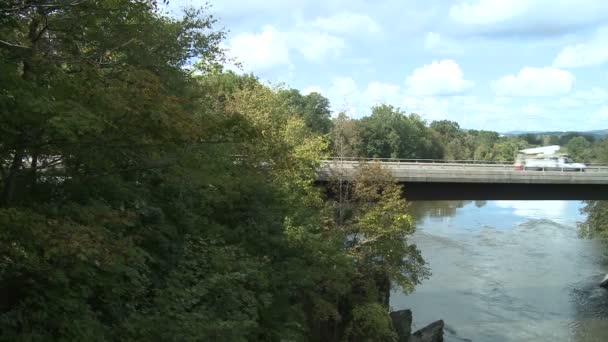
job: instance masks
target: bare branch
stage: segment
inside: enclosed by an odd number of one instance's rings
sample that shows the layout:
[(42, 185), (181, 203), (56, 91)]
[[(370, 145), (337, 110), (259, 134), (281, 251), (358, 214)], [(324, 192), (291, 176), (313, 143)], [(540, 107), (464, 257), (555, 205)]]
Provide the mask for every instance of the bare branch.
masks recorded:
[(11, 48), (15, 48), (22, 49), (31, 50), (31, 47), (29, 47), (13, 43), (8, 42), (3, 40), (0, 40), (0, 45), (2, 45)]

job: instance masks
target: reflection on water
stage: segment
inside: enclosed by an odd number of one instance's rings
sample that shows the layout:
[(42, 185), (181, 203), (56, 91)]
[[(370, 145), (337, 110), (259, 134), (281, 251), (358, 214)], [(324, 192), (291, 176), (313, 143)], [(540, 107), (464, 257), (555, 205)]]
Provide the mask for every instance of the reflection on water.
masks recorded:
[(418, 223), (418, 230), (412, 240), (417, 244), (431, 268), (433, 276), (417, 288), (416, 292), (408, 296), (398, 293), (392, 295), (391, 304), (394, 309), (412, 308), (414, 315), (414, 323), (418, 328), (440, 318), (447, 322), (446, 341), (462, 341), (468, 339), (477, 341), (608, 341), (608, 291), (596, 286), (608, 270), (601, 262), (602, 246), (595, 241), (577, 239), (576, 223), (584, 219), (579, 212), (581, 202), (551, 201), (490, 201), (486, 202), (460, 201), (413, 202), (410, 208)]

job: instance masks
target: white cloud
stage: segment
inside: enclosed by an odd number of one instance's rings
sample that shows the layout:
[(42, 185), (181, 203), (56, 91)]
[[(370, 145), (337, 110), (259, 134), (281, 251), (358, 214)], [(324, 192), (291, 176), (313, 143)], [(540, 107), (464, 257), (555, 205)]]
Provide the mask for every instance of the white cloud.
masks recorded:
[(452, 60), (443, 60), (439, 61), (434, 61), (430, 64), (425, 65), (416, 69), (407, 77), (406, 81), (407, 91), (409, 94), (426, 96), (433, 95), (449, 95), (461, 93), (474, 85), (474, 82), (470, 81), (464, 79), (462, 70), (456, 62)]
[(596, 32), (594, 36), (588, 41), (574, 45), (566, 46), (558, 55), (554, 60), (553, 65), (556, 67), (571, 68), (600, 65), (608, 61), (608, 44), (606, 43), (608, 39), (608, 27), (604, 27)]
[(363, 101), (370, 107), (374, 105), (383, 104), (389, 104), (398, 105), (402, 100), (403, 96), (401, 87), (397, 84), (385, 83), (375, 81), (370, 83), (369, 83), (367, 87), (363, 92), (361, 96)]
[(479, 0), (474, 2), (469, 1), (451, 6), (449, 14), (451, 18), (461, 23), (468, 24), (489, 24), (503, 21), (524, 14), (532, 5), (534, 1), (526, 0), (512, 0), (508, 1), (500, 0)]
[(309, 61), (319, 62), (328, 57), (337, 57), (346, 44), (344, 40), (329, 33), (318, 31), (294, 30), (280, 31), (271, 25), (264, 25), (260, 33), (245, 32), (232, 37), (223, 47), (227, 49), (229, 56), (235, 58), (237, 62), (241, 62), (247, 71), (269, 69), (278, 65), (290, 65), (291, 51), (297, 51)]
[(256, 69), (267, 69), (276, 65), (285, 64), (289, 64), (289, 49), (286, 34), (280, 32), (274, 27), (270, 25), (265, 25), (260, 33), (252, 33), (248, 32), (239, 34), (228, 40), (227, 47), (230, 55), (243, 63), (245, 68)]
[(303, 88), (301, 92), (303, 95), (307, 95), (314, 92), (317, 93), (321, 94), (323, 91), (321, 87), (317, 86), (309, 86), (304, 88)]
[(464, 51), (464, 46), (455, 42), (451, 39), (443, 37), (440, 33), (434, 32), (428, 32), (425, 36), (424, 45), (425, 49), (431, 51), (435, 53), (455, 55), (461, 55)]
[(590, 89), (585, 91), (578, 91), (574, 93), (574, 98), (582, 100), (592, 104), (600, 104), (606, 102), (608, 99), (608, 92), (598, 87), (594, 87)]
[(545, 113), (545, 112), (544, 108), (534, 104), (531, 104), (527, 105), (522, 108), (522, 112), (527, 115), (536, 116)]
[(507, 75), (493, 82), (492, 86), (498, 95), (509, 96), (550, 96), (568, 93), (571, 89), (575, 80), (574, 75), (567, 71), (555, 68), (546, 67), (542, 68), (525, 67), (516, 75)]
[(608, 60), (608, 46), (603, 46), (591, 44), (583, 44), (585, 43), (572, 46), (568, 46), (563, 49), (554, 60), (553, 64), (555, 67), (570, 68), (598, 65), (602, 64)]
[(503, 36), (517, 35), (524, 36), (541, 36), (562, 35), (582, 28), (591, 27), (607, 22), (608, 18), (605, 14), (608, 9), (608, 2), (603, 0), (463, 0), (451, 6), (449, 13), (450, 18), (456, 23), (465, 25), (476, 34)]
[(339, 55), (340, 51), (345, 47), (345, 43), (342, 39), (324, 32), (298, 32), (290, 34), (290, 45), (301, 53), (306, 59), (313, 61), (318, 62), (329, 56), (335, 57)]
[(311, 26), (324, 31), (343, 34), (364, 33), (376, 33), (380, 31), (380, 27), (372, 18), (367, 15), (349, 12), (344, 12), (328, 17), (319, 17), (310, 24)]
[(599, 105), (605, 103), (608, 99), (608, 92), (598, 87), (594, 87), (587, 90), (580, 90), (569, 96), (558, 99), (557, 105), (561, 107), (577, 108), (581, 108), (590, 105)]
[[(502, 125), (491, 128), (506, 127), (501, 120), (508, 118), (508, 112), (506, 108), (498, 104), (481, 102), (478, 98), (471, 96), (415, 96), (408, 94), (406, 88), (397, 84), (372, 81), (364, 87), (359, 87), (351, 77), (338, 77), (333, 79), (332, 84), (324, 95), (328, 97), (333, 106), (334, 112), (344, 111), (354, 117), (361, 117), (369, 114), (372, 106), (385, 103), (398, 107), (409, 113), (417, 113), (428, 121), (446, 119), (456, 120), (465, 127), (476, 128), (497, 124)], [(511, 119), (509, 129), (515, 128)]]
[(560, 99), (559, 99), (557, 103), (559, 107), (566, 107), (575, 108), (580, 107), (582, 106), (582, 102), (574, 99), (571, 97), (565, 97)]
[(327, 93), (329, 99), (334, 112), (339, 112), (343, 111), (352, 116), (361, 116), (360, 92), (356, 83), (351, 77), (334, 77), (331, 85)]

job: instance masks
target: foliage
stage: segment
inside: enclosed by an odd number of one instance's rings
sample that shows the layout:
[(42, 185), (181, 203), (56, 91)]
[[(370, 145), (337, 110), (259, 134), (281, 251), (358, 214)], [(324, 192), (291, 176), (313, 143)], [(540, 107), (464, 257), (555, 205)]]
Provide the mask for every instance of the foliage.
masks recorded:
[(329, 107), (329, 100), (318, 93), (314, 92), (303, 96), (297, 89), (284, 89), (279, 91), (279, 97), (285, 101), (292, 109), (295, 115), (303, 119), (306, 125), (311, 131), (322, 134), (326, 134), (330, 132), (332, 126), (331, 113)]
[(384, 307), (377, 303), (370, 303), (356, 307), (353, 311), (353, 318), (346, 329), (345, 336), (353, 341), (397, 341), (396, 333), (392, 328), (392, 324), (389, 316)]
[(589, 161), (591, 158), (591, 143), (582, 136), (571, 138), (565, 146), (567, 151), (572, 158), (577, 161), (583, 162), (584, 161)]
[(582, 213), (587, 215), (586, 221), (579, 223), (579, 235), (588, 238), (598, 238), (608, 243), (608, 201), (600, 201), (594, 200), (592, 201), (585, 201), (585, 205), (581, 210)]
[(433, 136), (433, 132), (427, 127), (425, 123), (418, 115), (412, 114), (407, 116), (399, 109), (389, 105), (381, 105), (373, 108), (370, 116), (362, 118), (359, 122), (360, 128), (362, 145), (364, 153), (367, 157), (398, 158), (414, 159), (417, 158), (440, 158), (440, 148)]

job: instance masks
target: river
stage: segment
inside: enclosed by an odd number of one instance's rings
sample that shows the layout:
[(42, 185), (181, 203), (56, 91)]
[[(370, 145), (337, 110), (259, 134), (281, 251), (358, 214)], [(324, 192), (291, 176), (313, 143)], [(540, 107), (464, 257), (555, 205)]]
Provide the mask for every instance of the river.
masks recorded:
[(608, 341), (608, 291), (597, 286), (608, 271), (608, 266), (604, 262), (604, 250), (599, 242), (577, 238), (576, 223), (586, 219), (579, 211), (583, 203), (576, 201), (422, 201), (412, 203), (411, 211), (417, 222), (417, 231), (411, 240), (418, 246), (429, 265), (433, 275), (416, 288), (415, 292), (407, 296), (400, 292), (393, 292), (391, 299), (392, 310), (412, 309), (414, 319), (414, 331), (440, 318), (446, 322), (445, 341)]

